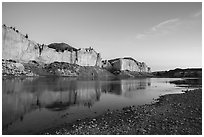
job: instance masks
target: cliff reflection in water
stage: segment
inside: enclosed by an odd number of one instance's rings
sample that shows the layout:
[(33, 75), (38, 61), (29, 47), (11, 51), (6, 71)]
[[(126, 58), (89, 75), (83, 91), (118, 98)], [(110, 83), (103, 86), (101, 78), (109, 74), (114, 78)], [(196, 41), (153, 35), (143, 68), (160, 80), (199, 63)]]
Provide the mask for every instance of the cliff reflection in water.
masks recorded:
[(114, 81), (80, 81), (72, 79), (66, 78), (28, 78), (24, 79), (8, 79), (2, 81), (3, 87), (2, 99), (3, 107), (3, 129), (7, 127), (11, 124), (17, 120), (23, 120), (24, 115), (37, 109), (45, 108), (51, 111), (60, 111), (64, 110), (69, 109), (70, 106), (78, 106), (91, 107), (96, 101), (100, 101), (101, 94), (112, 94), (127, 97), (133, 97), (135, 94), (139, 94), (135, 90), (144, 89), (151, 84), (149, 79), (126, 80)]

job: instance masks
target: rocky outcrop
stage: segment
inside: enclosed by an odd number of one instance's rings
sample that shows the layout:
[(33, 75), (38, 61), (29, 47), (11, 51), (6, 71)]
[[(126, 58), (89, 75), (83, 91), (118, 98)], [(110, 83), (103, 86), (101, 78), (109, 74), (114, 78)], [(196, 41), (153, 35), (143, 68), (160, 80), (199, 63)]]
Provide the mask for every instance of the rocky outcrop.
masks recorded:
[(104, 68), (111, 72), (119, 78), (126, 78), (143, 77), (152, 77), (151, 71), (150, 67), (149, 67), (143, 62), (139, 62), (134, 59), (129, 57), (124, 57), (126, 58), (118, 58), (110, 60), (103, 60), (102, 63), (102, 68)]
[(32, 60), (34, 60), (38, 62), (42, 62), (47, 64), (55, 62), (65, 62), (73, 64), (77, 64), (81, 66), (101, 66), (101, 59), (102, 61), (100, 54), (95, 51), (95, 50), (91, 48), (77, 49), (65, 43), (54, 43), (47, 45), (41, 45), (33, 41), (29, 40), (27, 35), (23, 35), (18, 31), (11, 27), (10, 28), (3, 25), (2, 28), (2, 55), (3, 59), (8, 59), (15, 60), (19, 62), (28, 62)]
[(30, 70), (26, 70), (23, 65), (23, 64), (15, 62), (17, 61), (7, 60), (2, 60), (2, 75), (5, 76), (38, 76), (38, 75), (34, 73)]
[(17, 32), (14, 28), (3, 26), (2, 27), (2, 55), (3, 59), (10, 59), (23, 62), (27, 62), (30, 60), (36, 60), (39, 55), (38, 45), (36, 42), (29, 40), (26, 36), (22, 34), (18, 31)]
[(45, 46), (42, 51), (40, 57), (39, 55), (38, 61), (40, 61), (49, 64), (47, 63), (60, 62), (65, 62), (73, 64), (76, 64), (82, 66), (101, 66), (101, 59), (102, 61), (100, 54), (95, 51), (94, 49), (90, 48), (86, 48), (75, 50), (59, 50), (58, 48), (56, 52), (56, 49)]
[(98, 53), (93, 49), (91, 47), (89, 48), (79, 49), (77, 52), (76, 58), (77, 56), (77, 61), (76, 61), (78, 65), (83, 66), (97, 66), (101, 67), (101, 59), (102, 61), (100, 53)]
[(124, 57), (126, 58), (118, 58), (110, 60), (106, 61), (108, 60), (102, 62), (102, 67), (108, 69), (106, 70), (117, 71), (124, 71), (128, 70), (126, 71), (139, 72), (144, 72), (149, 73), (151, 72), (150, 67), (149, 67), (143, 62), (139, 62), (134, 59), (129, 57)]
[[(92, 77), (100, 77), (99, 73), (100, 74), (107, 76), (113, 75), (110, 73), (106, 73), (109, 71), (115, 73), (113, 74), (118, 74), (117, 70), (118, 71), (129, 71), (132, 73), (127, 75), (131, 76), (133, 72), (137, 72), (148, 73), (150, 72), (150, 68), (143, 62), (142, 63), (137, 61), (132, 58), (119, 58), (112, 60), (107, 61), (102, 63), (102, 59), (100, 53), (97, 53), (92, 47), (86, 48), (78, 49), (71, 46), (65, 43), (54, 43), (47, 45), (41, 45), (35, 42), (28, 39), (28, 34), (24, 35), (14, 28), (3, 25), (2, 28), (2, 56), (4, 60), (14, 60), (20, 63), (22, 63), (26, 70), (30, 70), (34, 73), (40, 75), (48, 75), (53, 74), (59, 76), (80, 76), (85, 77), (83, 76)], [(86, 68), (80, 67), (80, 72), (76, 71), (73, 74), (69, 66), (73, 67), (77, 65), (82, 66), (87, 66)], [(12, 73), (12, 71), (6, 71), (7, 63), (3, 69), (6, 75), (10, 72)], [(54, 67), (54, 65), (61, 62), (58, 67)], [(124, 74), (128, 74), (126, 72), (121, 73), (121, 77)], [(37, 64), (33, 64), (32, 61), (37, 62)], [(18, 76), (17, 71), (16, 74), (15, 76)], [(93, 68), (89, 68), (91, 65)], [(106, 69), (101, 69), (100, 67), (104, 68)], [(87, 70), (88, 67), (90, 70)], [(51, 69), (48, 68), (51, 67)]]
[(34, 61), (30, 61), (27, 63), (20, 63), (13, 60), (3, 60), (2, 63), (2, 72), (3, 76), (57, 76), (74, 77), (78, 79), (98, 79), (111, 78), (115, 78), (115, 76), (113, 74), (106, 70), (99, 67), (93, 66), (81, 66), (64, 62), (56, 62), (48, 64), (41, 64), (38, 62)]
[(47, 47), (46, 47), (42, 50), (41, 54), (38, 59), (39, 62), (43, 62), (47, 64), (55, 62), (65, 62), (73, 64), (76, 64), (75, 60), (76, 56), (76, 54), (72, 54), (72, 52), (66, 50), (63, 52), (58, 52), (54, 49)]

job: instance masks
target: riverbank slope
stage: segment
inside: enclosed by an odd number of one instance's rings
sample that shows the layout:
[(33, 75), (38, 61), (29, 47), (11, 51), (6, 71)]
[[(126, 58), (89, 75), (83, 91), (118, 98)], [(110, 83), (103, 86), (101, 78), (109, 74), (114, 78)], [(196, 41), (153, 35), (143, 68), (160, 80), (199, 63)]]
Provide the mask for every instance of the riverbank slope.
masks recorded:
[(127, 78), (144, 77), (148, 77), (152, 76), (150, 74), (145, 72), (143, 73), (141, 72), (139, 73), (127, 71), (124, 71), (122, 75), (118, 75), (114, 74), (103, 68), (101, 68), (97, 66), (81, 66), (76, 64), (72, 64), (65, 62), (55, 62), (48, 64), (42, 62), (38, 62), (34, 60), (33, 61), (25, 62), (21, 62), (21, 63), (14, 60), (4, 60), (3, 58), (2, 63), (2, 74), (4, 78), (7, 77), (25, 77), (30, 76), (54, 76), (61, 77), (59, 76), (68, 77), (75, 77), (78, 79), (87, 79), (85, 80), (94, 79), (116, 79)]
[(127, 107), (119, 111), (108, 111), (104, 114), (92, 119), (79, 120), (73, 123), (59, 127), (54, 129), (50, 129), (43, 132), (39, 134), (76, 134), (80, 135), (87, 134), (96, 134), (100, 135), (113, 134), (113, 135), (118, 134), (133, 134), (156, 135), (154, 134), (163, 135), (202, 135), (202, 89), (197, 89), (190, 91), (186, 91), (182, 94), (173, 94), (161, 96), (156, 103), (148, 105), (144, 105), (137, 108), (133, 106)]

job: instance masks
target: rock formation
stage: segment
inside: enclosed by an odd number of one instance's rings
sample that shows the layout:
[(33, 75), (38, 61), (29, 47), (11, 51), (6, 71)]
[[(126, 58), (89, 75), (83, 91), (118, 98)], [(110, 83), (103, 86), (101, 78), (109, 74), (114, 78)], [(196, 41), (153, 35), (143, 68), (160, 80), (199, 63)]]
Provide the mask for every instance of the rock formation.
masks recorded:
[[(92, 66), (101, 67), (111, 72), (116, 71), (128, 71), (133, 72), (148, 73), (152, 70), (143, 62), (139, 62), (134, 59), (129, 57), (123, 58), (118, 58), (102, 62), (102, 59), (100, 53), (97, 53), (92, 47), (86, 48), (78, 49), (71, 46), (65, 43), (54, 43), (47, 45), (42, 45), (28, 39), (28, 34), (24, 35), (14, 28), (3, 25), (2, 28), (2, 55), (3, 59), (8, 61), (13, 60), (24, 65), (27, 63), (34, 61), (40, 64), (51, 64), (55, 62), (57, 63), (62, 62), (62, 63), (68, 63), (72, 65), (87, 66)], [(67, 68), (59, 68), (56, 70), (52, 68), (54, 74), (63, 74), (63, 76), (76, 76), (81, 75), (77, 73), (73, 75)], [(87, 73), (90, 73), (91, 77), (94, 77), (103, 71), (98, 68), (95, 74), (95, 71), (91, 73), (88, 70)], [(35, 70), (37, 69), (36, 74), (41, 74), (41, 69), (47, 69), (43, 65), (41, 67), (37, 66)], [(30, 67), (29, 69), (34, 70), (29, 65), (26, 65)], [(131, 73), (129, 76), (134, 75)], [(91, 70), (94, 68), (88, 68)], [(85, 77), (85, 75), (87, 74), (83, 73)], [(69, 66), (68, 64), (65, 66)], [(4, 74), (8, 75), (7, 73)], [(126, 73), (123, 74), (127, 75)]]
[(37, 43), (30, 40), (24, 35), (10, 27), (10, 28), (3, 25), (2, 28), (2, 55), (3, 59), (10, 59), (15, 60), (19, 62), (28, 62), (32, 60), (45, 63), (61, 62), (65, 62), (73, 64), (77, 64), (83, 66), (101, 66), (101, 59), (100, 54), (90, 47), (91, 48), (77, 49), (72, 47), (67, 44), (63, 43), (54, 43), (47, 45), (41, 45)]
[(36, 42), (32, 41), (31, 41), (25, 37), (26, 36), (20, 33), (15, 31), (14, 29), (6, 27), (7, 26), (2, 26), (2, 55), (3, 59), (10, 59), (23, 62), (26, 62), (30, 60), (36, 60), (39, 55), (38, 45)]
[(36, 76), (38, 75), (29, 70), (24, 68), (23, 64), (15, 62), (16, 61), (12, 61), (2, 60), (2, 76)]
[(147, 73), (151, 72), (150, 67), (149, 67), (143, 62), (139, 62), (134, 59), (129, 57), (124, 57), (126, 58), (118, 58), (106, 61), (102, 61), (102, 67), (108, 69), (106, 70), (115, 71), (124, 71), (126, 70), (136, 72), (149, 72)]

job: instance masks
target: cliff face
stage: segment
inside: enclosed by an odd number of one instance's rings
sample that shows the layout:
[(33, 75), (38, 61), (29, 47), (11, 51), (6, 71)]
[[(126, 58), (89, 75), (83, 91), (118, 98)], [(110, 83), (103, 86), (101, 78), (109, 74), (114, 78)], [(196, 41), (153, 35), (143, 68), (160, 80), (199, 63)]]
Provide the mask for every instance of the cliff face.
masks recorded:
[(85, 48), (87, 49), (82, 49), (78, 50), (77, 55), (77, 64), (83, 66), (97, 66), (101, 67), (101, 60), (102, 60), (99, 53), (98, 53), (94, 50), (90, 48)]
[(143, 62), (139, 62), (139, 67), (141, 72), (150, 72), (151, 71), (150, 68), (151, 67), (149, 67)]
[(10, 59), (15, 60), (21, 62), (28, 62), (31, 60), (42, 62), (47, 64), (55, 62), (64, 62), (73, 64), (77, 64), (83, 66), (101, 66), (101, 59), (100, 54), (91, 48), (79, 49), (74, 48), (64, 43), (53, 43), (47, 46), (38, 44), (37, 43), (30, 40), (24, 35), (20, 33), (13, 28), (5, 27), (7, 26), (2, 26), (2, 55), (3, 59)]
[(76, 52), (71, 52), (66, 50), (63, 52), (58, 51), (60, 52), (58, 52), (54, 49), (47, 47), (43, 48), (43, 49), (40, 56), (39, 55), (39, 60), (43, 62), (48, 64), (51, 63), (56, 62), (54, 61), (61, 62), (65, 62), (73, 64), (77, 63), (76, 62)]
[(82, 66), (97, 66), (105, 68), (107, 68), (107, 70), (125, 71), (125, 70), (137, 72), (150, 72), (150, 68), (143, 62), (142, 63), (137, 61), (132, 58), (120, 58), (107, 61), (110, 63), (104, 62), (102, 63), (101, 55), (95, 51), (95, 50), (90, 47), (90, 48), (77, 49), (65, 43), (54, 43), (47, 45), (41, 45), (28, 39), (29, 38), (15, 30), (14, 28), (10, 28), (5, 26), (2, 26), (2, 57), (7, 60), (9, 59), (18, 61), (19, 62), (28, 62), (32, 60), (48, 64), (55, 62), (64, 62), (72, 64), (76, 64)]
[(121, 59), (121, 70), (137, 71), (139, 72), (140, 70), (138, 63), (137, 61), (136, 63), (136, 61), (132, 59), (128, 59), (124, 58), (125, 59)]
[(149, 68), (144, 62), (139, 62), (132, 58), (119, 58), (115, 59), (107, 61), (103, 61), (102, 67), (105, 68), (109, 69), (107, 70), (118, 71), (124, 71), (126, 70), (134, 72), (148, 72), (149, 74), (150, 70), (150, 66)]
[(3, 26), (2, 29), (2, 55), (3, 59), (11, 59), (26, 62), (30, 60), (36, 60), (36, 59), (39, 55), (38, 44), (32, 41), (31, 41), (22, 34), (18, 32), (17, 33), (14, 29)]
[(81, 49), (80, 49), (76, 51), (71, 51), (65, 50), (62, 52), (57, 52), (55, 51), (57, 50), (46, 47), (42, 50), (41, 56), (40, 54), (39, 59), (40, 60), (46, 63), (52, 63), (56, 61), (59, 62), (66, 62), (72, 64), (76, 64), (82, 66), (101, 66), (101, 58), (99, 53), (98, 53), (94, 50), (89, 48)]

